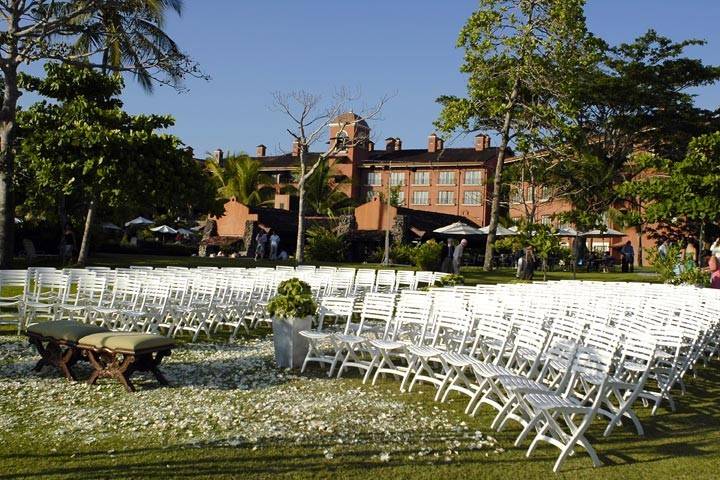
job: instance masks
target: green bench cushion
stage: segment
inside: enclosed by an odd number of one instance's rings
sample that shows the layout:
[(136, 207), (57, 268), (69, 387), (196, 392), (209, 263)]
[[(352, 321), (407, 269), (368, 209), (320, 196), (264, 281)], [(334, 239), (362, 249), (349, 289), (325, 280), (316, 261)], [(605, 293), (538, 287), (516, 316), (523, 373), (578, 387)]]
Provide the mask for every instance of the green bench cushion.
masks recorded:
[(114, 351), (127, 352), (138, 352), (152, 350), (162, 350), (166, 348), (170, 348), (174, 346), (173, 340), (159, 335), (147, 334), (128, 332), (107, 332), (93, 334), (84, 337), (78, 342), (80, 346), (96, 349), (106, 349)]
[(109, 332), (107, 328), (93, 325), (89, 325), (70, 320), (53, 321), (41, 322), (30, 325), (27, 329), (28, 332), (40, 336), (77, 343), (82, 338), (86, 336), (103, 332)]

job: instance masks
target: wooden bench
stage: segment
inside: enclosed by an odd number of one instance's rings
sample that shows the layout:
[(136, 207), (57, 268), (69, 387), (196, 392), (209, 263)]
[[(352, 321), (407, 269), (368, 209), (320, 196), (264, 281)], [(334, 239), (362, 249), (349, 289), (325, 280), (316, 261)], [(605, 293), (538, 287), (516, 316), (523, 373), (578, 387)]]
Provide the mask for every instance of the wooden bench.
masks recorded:
[(104, 332), (108, 332), (108, 328), (84, 324), (69, 320), (61, 320), (31, 324), (27, 329), (27, 335), (31, 344), (35, 346), (41, 358), (35, 366), (33, 371), (39, 371), (45, 366), (53, 366), (59, 369), (68, 380), (77, 380), (72, 369), (75, 363), (80, 360), (82, 356), (81, 351), (77, 348), (77, 344), (80, 339), (88, 335)]
[(160, 371), (159, 366), (163, 358), (170, 355), (175, 343), (171, 339), (158, 335), (127, 332), (105, 332), (88, 335), (79, 340), (78, 347), (87, 357), (94, 370), (87, 383), (95, 384), (98, 379), (106, 377), (114, 378), (124, 385), (127, 391), (132, 392), (136, 390), (131, 380), (131, 376), (136, 372), (151, 372), (161, 385), (168, 385), (167, 381)]
[(130, 377), (136, 372), (151, 372), (162, 386), (169, 384), (160, 371), (159, 366), (163, 358), (170, 355), (174, 344), (173, 340), (159, 335), (128, 332), (113, 332), (104, 327), (84, 324), (69, 320), (61, 320), (35, 323), (29, 326), (27, 332), (30, 343), (36, 347), (41, 357), (33, 370), (38, 371), (47, 365), (56, 366), (68, 380), (77, 380), (72, 368), (79, 360), (87, 360), (93, 368), (93, 372), (88, 380), (88, 384), (95, 384), (98, 379), (106, 377), (115, 378), (130, 392), (136, 391)]

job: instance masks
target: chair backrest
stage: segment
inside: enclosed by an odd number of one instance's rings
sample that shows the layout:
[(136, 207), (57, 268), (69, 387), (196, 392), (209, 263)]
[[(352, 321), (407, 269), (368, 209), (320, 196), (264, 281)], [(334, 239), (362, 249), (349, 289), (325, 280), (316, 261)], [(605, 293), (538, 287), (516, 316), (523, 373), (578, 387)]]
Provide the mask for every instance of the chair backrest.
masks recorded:
[(360, 315), (359, 333), (365, 328), (375, 324), (382, 327), (383, 331), (382, 335), (384, 339), (389, 335), (394, 316), (397, 295), (393, 293), (377, 293), (374, 292), (365, 294)]
[(399, 300), (397, 304), (392, 338), (398, 338), (401, 333), (408, 334), (417, 338), (424, 338), (432, 312), (432, 296), (427, 292), (423, 292), (406, 290), (401, 292)]
[(395, 277), (396, 273), (395, 270), (387, 270), (383, 269), (377, 271), (376, 276), (376, 282), (375, 287), (376, 291), (383, 292), (391, 292), (395, 291)]
[(354, 302), (354, 298), (350, 297), (323, 297), (318, 307), (318, 330), (322, 330), (328, 319), (334, 318), (337, 323), (344, 322), (344, 330), (347, 330), (348, 324), (351, 320), (353, 314)]
[(415, 271), (407, 271), (401, 270), (396, 272), (395, 279), (395, 289), (398, 290), (405, 289), (409, 289), (414, 290), (417, 284), (415, 275)]

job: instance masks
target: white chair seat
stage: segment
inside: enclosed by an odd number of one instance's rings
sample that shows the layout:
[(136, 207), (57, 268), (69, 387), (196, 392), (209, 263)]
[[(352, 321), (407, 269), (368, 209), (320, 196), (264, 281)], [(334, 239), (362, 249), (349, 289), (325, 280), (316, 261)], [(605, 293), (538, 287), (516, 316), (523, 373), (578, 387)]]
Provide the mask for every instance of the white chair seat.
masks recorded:
[(449, 365), (459, 367), (466, 367), (471, 365), (476, 362), (475, 358), (465, 354), (454, 352), (445, 352), (441, 355)]
[(404, 342), (389, 340), (376, 339), (369, 342), (372, 346), (382, 350), (393, 350), (401, 348), (404, 348), (408, 345)]
[(327, 332), (321, 332), (304, 330), (299, 332), (300, 335), (306, 338), (314, 340), (321, 340), (329, 338), (333, 335)]
[(428, 358), (440, 355), (443, 351), (429, 346), (410, 345), (407, 350), (412, 354), (421, 357)]
[(352, 345), (361, 343), (366, 340), (364, 337), (355, 335), (346, 334), (342, 334), (336, 333), (335, 336), (336, 339), (341, 342)]
[(472, 368), (476, 373), (485, 378), (489, 378), (501, 376), (511, 376), (516, 375), (512, 371), (504, 367), (493, 364), (490, 364), (477, 361), (472, 364)]
[(576, 401), (557, 395), (542, 393), (530, 393), (523, 398), (536, 409), (541, 410), (563, 409), (565, 411), (581, 412), (590, 411), (591, 407), (584, 407)]
[(92, 311), (102, 314), (112, 314), (117, 312), (118, 311), (116, 308), (110, 307), (94, 307), (93, 306)]
[(529, 379), (527, 377), (515, 375), (509, 376), (500, 376), (498, 379), (505, 389), (509, 391), (514, 391), (523, 390), (521, 391), (535, 390), (540, 392), (549, 393), (544, 385)]

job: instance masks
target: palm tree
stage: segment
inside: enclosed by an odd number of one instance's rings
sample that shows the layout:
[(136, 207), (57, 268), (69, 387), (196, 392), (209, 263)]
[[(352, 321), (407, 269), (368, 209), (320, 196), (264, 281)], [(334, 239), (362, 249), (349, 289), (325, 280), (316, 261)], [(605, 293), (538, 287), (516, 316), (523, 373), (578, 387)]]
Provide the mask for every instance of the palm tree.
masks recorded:
[(244, 154), (229, 154), (221, 166), (215, 158), (210, 158), (206, 161), (206, 165), (217, 185), (217, 199), (229, 199), (233, 197), (239, 202), (249, 206), (256, 206), (269, 203), (272, 199), (272, 188), (268, 186), (273, 183), (269, 176), (261, 172), (262, 163)]
[[(327, 158), (321, 158), (317, 168), (309, 178), (305, 181), (305, 200), (308, 210), (313, 213), (332, 217), (348, 209), (352, 206), (352, 201), (343, 191), (343, 187), (351, 182), (345, 175), (338, 175)], [(292, 193), (296, 193), (296, 188), (290, 186), (285, 189)]]
[(101, 64), (104, 72), (130, 70), (143, 88), (150, 93), (153, 89), (153, 70), (162, 70), (169, 74), (171, 80), (176, 83), (181, 77), (179, 69), (172, 67), (186, 58), (172, 38), (163, 31), (166, 15), (169, 10), (181, 15), (183, 10), (183, 0), (127, 0), (114, 2), (105, 2), (98, 10), (76, 20), (80, 23), (87, 22), (92, 18), (96, 19), (95, 25), (84, 30), (77, 38), (76, 49), (81, 52), (102, 52)]

